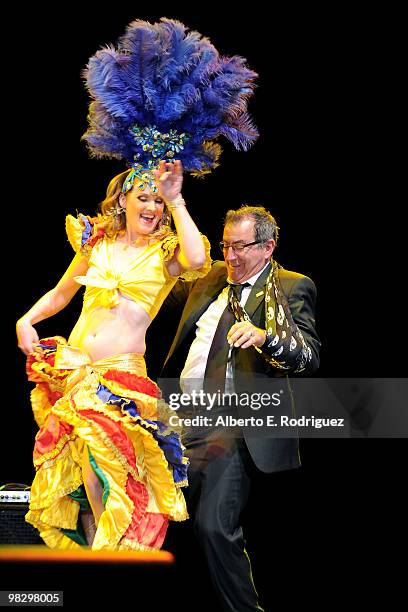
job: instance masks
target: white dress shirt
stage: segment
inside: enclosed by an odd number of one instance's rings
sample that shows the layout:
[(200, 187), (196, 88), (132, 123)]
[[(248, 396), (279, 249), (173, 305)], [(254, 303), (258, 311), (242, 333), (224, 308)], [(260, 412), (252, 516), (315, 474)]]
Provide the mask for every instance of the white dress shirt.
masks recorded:
[[(182, 391), (187, 393), (193, 390), (200, 392), (203, 387), (202, 381), (204, 377), (210, 348), (221, 316), (228, 303), (228, 292), (229, 288), (227, 285), (221, 292), (216, 300), (210, 304), (210, 305), (197, 322), (196, 337), (192, 343), (183, 369), (180, 376), (180, 384)], [(254, 284), (267, 266), (269, 261), (261, 270), (249, 279), (244, 282), (249, 284), (243, 288), (240, 300), (240, 304), (244, 307)], [(232, 384), (233, 375), (231, 361), (230, 361), (232, 349), (230, 349), (228, 357), (226, 373), (226, 392), (232, 392)], [(230, 278), (226, 281), (231, 284)]]

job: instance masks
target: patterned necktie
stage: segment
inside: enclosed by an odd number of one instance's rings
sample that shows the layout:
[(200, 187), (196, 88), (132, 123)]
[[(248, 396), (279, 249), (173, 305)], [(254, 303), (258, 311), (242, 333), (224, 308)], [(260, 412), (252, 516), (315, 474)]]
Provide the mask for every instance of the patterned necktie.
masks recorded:
[(203, 385), (204, 391), (208, 393), (224, 392), (225, 388), (225, 383), (227, 363), (230, 346), (227, 341), (227, 335), (229, 330), (236, 320), (230, 305), (230, 296), (232, 291), (235, 295), (236, 299), (240, 300), (242, 291), (245, 286), (249, 286), (249, 282), (239, 285), (234, 285), (230, 284), (229, 289), (227, 306), (223, 312), (218, 323), (208, 356)]

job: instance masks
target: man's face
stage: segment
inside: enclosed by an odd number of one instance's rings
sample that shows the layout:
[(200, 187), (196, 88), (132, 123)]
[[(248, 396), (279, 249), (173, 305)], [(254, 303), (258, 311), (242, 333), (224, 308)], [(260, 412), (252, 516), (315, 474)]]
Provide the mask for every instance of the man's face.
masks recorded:
[[(275, 247), (275, 240), (270, 240), (264, 244), (260, 244), (249, 246), (240, 251), (236, 251), (232, 248), (224, 249), (224, 258), (227, 266), (228, 276), (229, 280), (235, 283), (243, 283), (262, 269), (269, 260)], [(250, 219), (243, 219), (242, 221), (226, 225), (224, 229), (223, 238), (223, 243), (241, 245), (254, 242), (254, 220)]]

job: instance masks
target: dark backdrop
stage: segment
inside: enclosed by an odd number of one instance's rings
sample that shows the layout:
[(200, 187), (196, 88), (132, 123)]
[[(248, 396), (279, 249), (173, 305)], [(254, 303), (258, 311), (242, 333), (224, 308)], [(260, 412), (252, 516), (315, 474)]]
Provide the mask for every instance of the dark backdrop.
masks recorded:
[[(282, 233), (276, 258), (287, 268), (312, 276), (318, 288), (317, 327), (323, 343), (320, 376), (402, 376), (406, 365), (397, 357), (400, 341), (396, 298), (391, 273), (398, 256), (392, 252), (399, 223), (398, 197), (394, 190), (393, 175), (401, 164), (388, 140), (393, 118), (388, 105), (393, 85), (384, 55), (389, 42), (387, 26), (374, 19), (382, 16), (333, 10), (330, 14), (310, 9), (237, 14), (231, 18), (215, 14), (210, 6), (201, 17), (162, 11), (168, 17), (177, 18), (208, 37), (225, 55), (241, 54), (260, 75), (250, 109), (261, 136), (250, 152), (237, 152), (226, 142), (220, 167), (203, 181), (185, 177), (184, 197), (202, 232), (216, 245), (221, 236), (224, 211), (246, 203), (266, 205), (276, 217)], [(14, 42), (8, 52), (6, 90), (9, 169), (3, 215), (5, 232), (13, 219), (14, 235), (2, 258), (10, 265), (15, 308), (6, 324), (7, 354), (17, 354), (12, 366), (6, 370), (4, 409), (6, 417), (5, 451), (0, 483), (32, 481), (31, 449), (35, 430), (29, 406), (23, 356), (14, 348), (13, 323), (61, 276), (73, 255), (64, 232), (64, 215), (77, 211), (93, 214), (110, 178), (124, 167), (120, 162), (90, 159), (80, 138), (86, 128), (87, 98), (80, 75), (89, 57), (102, 45), (114, 42), (134, 17), (156, 20), (160, 15), (143, 15), (126, 7), (98, 13), (92, 6), (56, 17), (32, 10), (11, 24)], [(322, 587), (331, 586), (347, 598), (357, 583), (362, 601), (372, 593), (363, 589), (367, 577), (381, 578), (385, 566), (380, 546), (390, 541), (390, 527), (397, 524), (402, 483), (403, 440), (356, 440), (302, 440), (303, 468), (295, 473), (277, 475), (259, 483), (263, 492), (254, 494), (246, 515), (248, 543), (256, 579), (266, 605), (289, 596), (300, 602), (323, 603)], [(204, 568), (185, 524), (171, 529), (167, 545), (178, 557), (181, 584), (192, 583), (200, 592), (200, 601), (211, 597)], [(155, 378), (174, 329), (160, 314), (149, 332), (147, 360), (151, 377)], [(40, 335), (68, 335), (81, 306), (82, 292), (62, 314), (38, 325)], [(9, 398), (11, 376), (17, 380)]]

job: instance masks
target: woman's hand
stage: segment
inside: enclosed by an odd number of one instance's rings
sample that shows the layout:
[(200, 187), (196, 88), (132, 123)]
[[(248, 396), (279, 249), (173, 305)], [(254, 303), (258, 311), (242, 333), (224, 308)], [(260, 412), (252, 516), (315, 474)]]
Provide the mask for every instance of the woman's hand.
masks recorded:
[(227, 336), (227, 340), (230, 346), (239, 347), (245, 349), (251, 346), (261, 347), (265, 343), (266, 337), (266, 331), (254, 326), (250, 321), (236, 322), (230, 329)]
[(181, 160), (176, 160), (172, 164), (161, 159), (158, 169), (154, 173), (159, 195), (167, 202), (170, 203), (176, 199), (180, 195), (183, 182), (183, 170)]
[(16, 323), (16, 330), (18, 341), (18, 345), (22, 352), (27, 356), (35, 350), (35, 346), (39, 341), (39, 337), (34, 327), (28, 321), (22, 318)]

